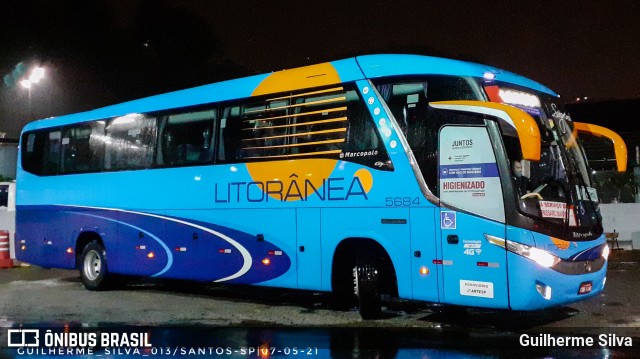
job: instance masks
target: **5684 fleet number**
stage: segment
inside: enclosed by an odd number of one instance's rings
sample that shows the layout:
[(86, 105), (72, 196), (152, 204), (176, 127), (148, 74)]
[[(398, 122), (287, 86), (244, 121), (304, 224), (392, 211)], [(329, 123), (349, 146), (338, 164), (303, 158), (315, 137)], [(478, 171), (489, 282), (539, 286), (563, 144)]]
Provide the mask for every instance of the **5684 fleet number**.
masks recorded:
[(418, 197), (388, 197), (386, 198), (385, 199), (385, 205), (388, 207), (402, 207), (419, 206), (420, 204), (420, 198)]

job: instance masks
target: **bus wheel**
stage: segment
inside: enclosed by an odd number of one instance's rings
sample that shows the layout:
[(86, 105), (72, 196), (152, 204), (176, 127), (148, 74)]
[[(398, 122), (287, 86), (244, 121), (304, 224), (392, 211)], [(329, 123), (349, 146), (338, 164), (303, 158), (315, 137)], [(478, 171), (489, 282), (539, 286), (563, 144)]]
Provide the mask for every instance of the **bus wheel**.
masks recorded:
[(363, 261), (359, 257), (357, 263), (353, 270), (353, 275), (354, 291), (358, 299), (359, 308), (359, 312), (362, 318), (366, 320), (373, 319), (380, 319), (382, 315), (382, 307), (380, 291), (379, 274), (378, 266), (371, 261)]
[(107, 288), (107, 280), (108, 274), (106, 256), (106, 251), (100, 243), (96, 241), (92, 241), (84, 247), (80, 257), (79, 265), (79, 269), (83, 285), (86, 289), (94, 291), (103, 290)]

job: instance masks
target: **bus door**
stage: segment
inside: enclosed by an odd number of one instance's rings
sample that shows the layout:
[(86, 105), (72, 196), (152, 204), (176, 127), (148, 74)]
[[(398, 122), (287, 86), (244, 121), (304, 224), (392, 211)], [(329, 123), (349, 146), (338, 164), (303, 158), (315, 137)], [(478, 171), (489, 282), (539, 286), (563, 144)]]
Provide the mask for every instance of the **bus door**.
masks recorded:
[(317, 290), (322, 288), (321, 277), (322, 270), (321, 269), (321, 233), (320, 208), (296, 208), (296, 214), (297, 224), (296, 228), (297, 234), (297, 262), (297, 289)]
[(442, 266), (444, 298), (440, 301), (449, 304), (501, 308), (508, 308), (508, 298), (506, 256), (505, 249), (489, 243), (487, 235), (505, 239), (505, 217), (502, 190), (496, 157), (487, 127), (482, 125), (470, 126), (447, 125), (441, 128), (439, 135), (439, 191), (441, 203), (439, 214), (442, 255), (437, 261)]

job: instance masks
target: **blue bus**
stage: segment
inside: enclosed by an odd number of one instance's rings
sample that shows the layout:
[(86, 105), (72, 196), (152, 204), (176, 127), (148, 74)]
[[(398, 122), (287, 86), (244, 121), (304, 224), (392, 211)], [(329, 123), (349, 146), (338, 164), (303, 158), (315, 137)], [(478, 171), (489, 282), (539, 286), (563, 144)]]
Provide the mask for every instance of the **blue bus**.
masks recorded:
[[(543, 85), (504, 70), (480, 64), (416, 55), (369, 55), (206, 85), (132, 101), (86, 112), (31, 122), (22, 131), (17, 178), (17, 259), (45, 267), (78, 269), (85, 287), (91, 291), (110, 288), (114, 274), (257, 285), (331, 292), (336, 309), (358, 307), (363, 319), (381, 317), (381, 296), (455, 305), (532, 311), (592, 297), (604, 289), (608, 254), (591, 173), (578, 133), (591, 132), (611, 138), (620, 149), (625, 145), (613, 132), (573, 122), (562, 106), (558, 95)], [(626, 151), (619, 150), (619, 170), (626, 170)]]

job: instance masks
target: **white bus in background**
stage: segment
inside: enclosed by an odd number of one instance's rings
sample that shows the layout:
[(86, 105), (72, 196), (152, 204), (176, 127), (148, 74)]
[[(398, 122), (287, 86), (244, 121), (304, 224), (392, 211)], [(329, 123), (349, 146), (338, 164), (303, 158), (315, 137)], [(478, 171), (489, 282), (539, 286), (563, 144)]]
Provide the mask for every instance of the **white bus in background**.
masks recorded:
[(5, 230), (9, 231), (10, 239), (10, 256), (13, 260), (15, 257), (15, 248), (14, 244), (15, 232), (15, 198), (16, 182), (0, 182), (0, 230)]

